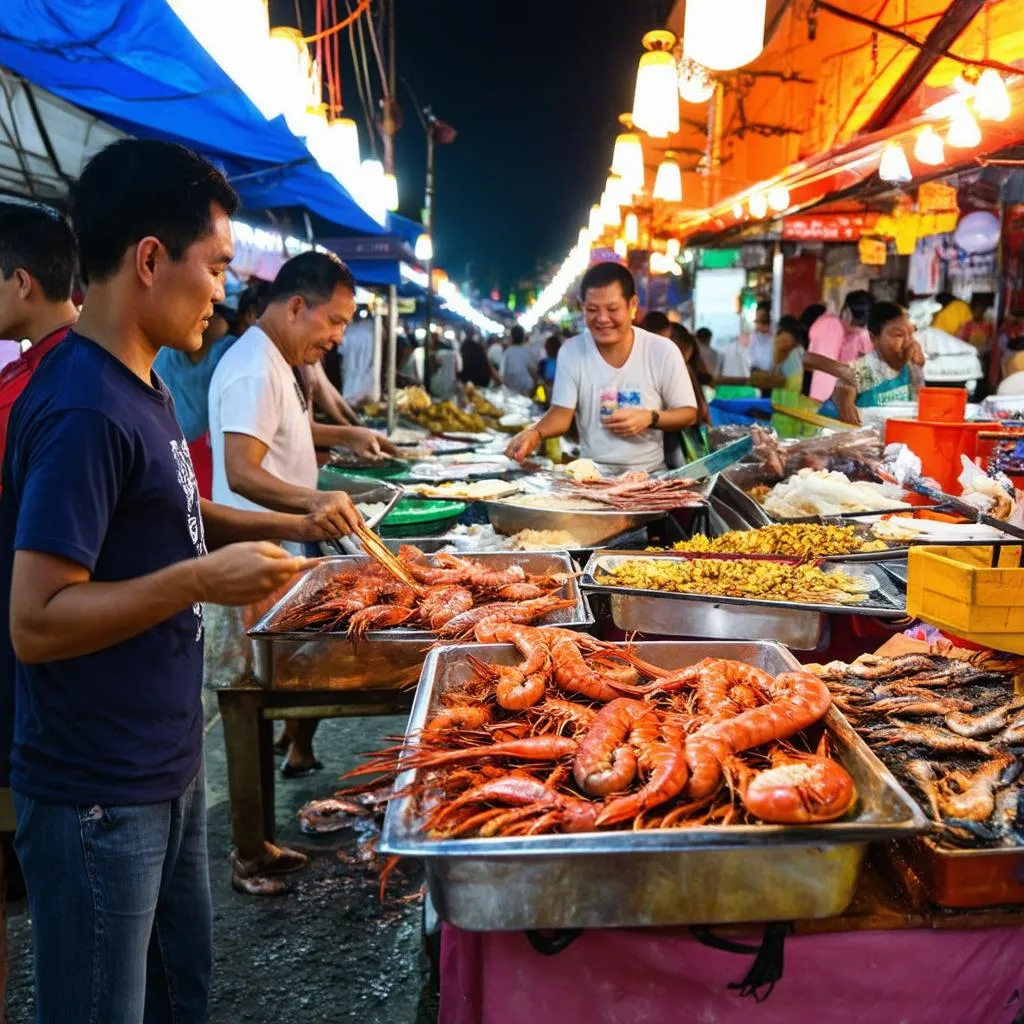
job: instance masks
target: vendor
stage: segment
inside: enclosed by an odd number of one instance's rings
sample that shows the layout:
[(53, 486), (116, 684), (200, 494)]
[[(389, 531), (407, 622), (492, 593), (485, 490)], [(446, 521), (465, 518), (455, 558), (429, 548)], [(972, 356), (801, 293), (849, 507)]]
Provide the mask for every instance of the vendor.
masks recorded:
[(914, 326), (905, 309), (894, 303), (883, 301), (874, 304), (868, 320), (868, 328), (874, 349), (841, 370), (831, 401), (824, 404), (820, 410), (823, 415), (836, 416), (846, 423), (861, 424), (858, 409), (912, 400), (916, 391), (911, 367), (923, 367), (925, 360), (923, 349), (915, 337)]
[(507, 447), (507, 456), (520, 462), (535, 451), (545, 439), (566, 435), (575, 420), (579, 431), (581, 456), (621, 470), (659, 470), (664, 468), (664, 431), (677, 431), (696, 423), (696, 400), (684, 360), (673, 342), (632, 325), (637, 309), (635, 282), (630, 271), (616, 261), (593, 264), (582, 278), (581, 293), (586, 331), (566, 342), (559, 351), (551, 407), (537, 423), (515, 436)]
[(752, 384), (766, 390), (781, 388), (800, 394), (802, 390), (804, 376), (806, 351), (808, 343), (808, 332), (801, 320), (796, 317), (787, 315), (780, 318), (775, 332), (773, 355), (773, 369), (768, 373), (756, 372), (752, 373)]
[[(864, 290), (854, 290), (846, 294), (839, 316), (823, 311), (808, 323), (809, 353), (848, 365), (873, 350), (867, 324), (873, 301), (871, 294)], [(817, 370), (812, 376), (809, 393), (811, 398), (823, 402), (831, 398), (837, 377)], [(803, 312), (806, 317), (814, 307), (810, 307)]]

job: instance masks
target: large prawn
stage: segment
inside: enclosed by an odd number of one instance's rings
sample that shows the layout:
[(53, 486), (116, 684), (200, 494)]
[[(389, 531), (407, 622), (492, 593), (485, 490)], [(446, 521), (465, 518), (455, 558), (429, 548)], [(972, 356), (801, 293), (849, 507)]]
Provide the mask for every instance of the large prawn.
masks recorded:
[(576, 693), (602, 703), (606, 703), (624, 695), (638, 696), (641, 691), (634, 687), (620, 683), (603, 675), (585, 662), (573, 634), (564, 637), (561, 632), (554, 637), (550, 646), (554, 681), (563, 690)]
[(495, 699), (502, 708), (513, 711), (522, 710), (535, 704), (543, 698), (547, 679), (542, 671), (527, 676), (521, 667), (503, 665), (487, 664), (472, 655), (467, 655), (467, 659), (474, 671), (479, 677), (495, 684)]
[(440, 636), (447, 639), (454, 639), (472, 635), (477, 626), (485, 622), (507, 622), (525, 624), (558, 610), (574, 607), (577, 603), (573, 597), (561, 598), (554, 595), (547, 595), (539, 599), (518, 603), (500, 602), (479, 606), (454, 617), (450, 620), (438, 631)]

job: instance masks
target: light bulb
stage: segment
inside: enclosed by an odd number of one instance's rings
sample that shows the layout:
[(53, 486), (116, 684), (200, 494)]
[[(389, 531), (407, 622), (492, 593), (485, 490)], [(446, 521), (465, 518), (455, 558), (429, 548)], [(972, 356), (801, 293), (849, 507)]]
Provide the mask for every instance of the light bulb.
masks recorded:
[(965, 102), (960, 107), (951, 119), (946, 140), (949, 145), (955, 148), (971, 149), (980, 145), (982, 138), (981, 131), (977, 121)]
[(663, 137), (676, 134), (679, 130), (678, 73), (676, 62), (671, 50), (675, 43), (675, 36), (666, 30), (656, 30), (645, 34), (643, 44), (647, 50), (640, 58), (637, 72), (632, 113), (632, 120), (636, 127), (653, 137)]
[(770, 189), (767, 195), (767, 201), (772, 210), (779, 212), (785, 211), (790, 206), (790, 194), (788, 189), (784, 186), (779, 185)]
[(748, 204), (748, 208), (751, 215), (756, 219), (760, 219), (766, 216), (768, 211), (768, 202), (766, 197), (762, 193), (758, 193), (750, 197)]
[(930, 126), (926, 126), (919, 134), (915, 143), (914, 152), (915, 159), (919, 162), (931, 166), (940, 166), (945, 162), (944, 143), (940, 135)]
[(732, 70), (752, 62), (764, 48), (766, 0), (687, 0), (685, 12), (683, 39), (683, 54), (707, 68), (719, 71)]
[(743, 218), (744, 211), (743, 206), (739, 203), (735, 203), (732, 208), (732, 213), (733, 217), (738, 220)]
[(673, 259), (677, 259), (679, 257), (681, 250), (681, 241), (677, 238), (669, 238), (666, 242), (666, 249), (667, 255)]
[(589, 230), (585, 227), (582, 227), (579, 232), (577, 246), (579, 251), (584, 252), (589, 252), (591, 245), (591, 239)]
[(626, 240), (620, 237), (615, 239), (613, 246), (613, 249), (616, 255), (620, 258), (625, 258), (628, 250)]
[(615, 197), (611, 195), (607, 187), (601, 196), (600, 208), (603, 222), (606, 227), (616, 227), (620, 224), (621, 214), (620, 207)]
[(982, 72), (975, 90), (973, 102), (976, 114), (981, 120), (1002, 122), (1011, 115), (1011, 102), (1003, 79), (995, 69), (987, 68)]
[(604, 226), (604, 222), (601, 211), (601, 206), (594, 204), (590, 209), (588, 224), (588, 229), (592, 238), (597, 238), (602, 234)]
[(414, 254), (416, 259), (421, 262), (430, 262), (433, 258), (433, 246), (431, 236), (426, 233), (421, 233), (417, 238), (415, 243)]
[(623, 235), (628, 245), (636, 245), (639, 235), (639, 227), (637, 215), (631, 212), (626, 214), (623, 227)]
[(696, 104), (706, 102), (714, 94), (715, 84), (707, 68), (688, 58), (684, 57), (680, 63), (678, 85), (680, 97), (686, 102)]
[(611, 168), (612, 172), (620, 176), (626, 184), (632, 194), (642, 191), (644, 186), (644, 161), (642, 145), (639, 136), (632, 132), (625, 132), (618, 135), (615, 141)]
[(633, 194), (630, 188), (620, 175), (612, 173), (608, 177), (606, 185), (606, 191), (612, 201), (614, 201), (619, 207), (624, 206), (631, 205)]
[(683, 197), (682, 190), (682, 181), (680, 168), (673, 155), (669, 152), (658, 168), (652, 194), (654, 199), (670, 202), (681, 202)]
[(905, 153), (901, 144), (891, 140), (883, 148), (879, 165), (879, 177), (882, 181), (892, 183), (905, 183), (912, 180), (912, 174)]
[(399, 207), (399, 194), (396, 174), (386, 172), (383, 177), (383, 197), (385, 201), (386, 209), (391, 212), (397, 211)]

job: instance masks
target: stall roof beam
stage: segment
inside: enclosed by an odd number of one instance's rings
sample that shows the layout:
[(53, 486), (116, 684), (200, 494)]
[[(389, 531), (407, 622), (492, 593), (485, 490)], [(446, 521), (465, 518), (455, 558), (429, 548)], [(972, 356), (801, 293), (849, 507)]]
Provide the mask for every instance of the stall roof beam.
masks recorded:
[(868, 133), (886, 127), (897, 115), (953, 43), (984, 8), (986, 0), (953, 0), (921, 44), (920, 50), (897, 84), (864, 125), (862, 131)]

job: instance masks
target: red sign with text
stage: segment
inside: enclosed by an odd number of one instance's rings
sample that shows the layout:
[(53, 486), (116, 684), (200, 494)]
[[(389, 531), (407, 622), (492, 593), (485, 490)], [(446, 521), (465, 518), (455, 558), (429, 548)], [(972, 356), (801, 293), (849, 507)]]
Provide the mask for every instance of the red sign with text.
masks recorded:
[(877, 219), (877, 214), (826, 214), (818, 216), (810, 215), (788, 217), (783, 220), (782, 240), (793, 241), (847, 242), (858, 241), (863, 232), (871, 230)]

